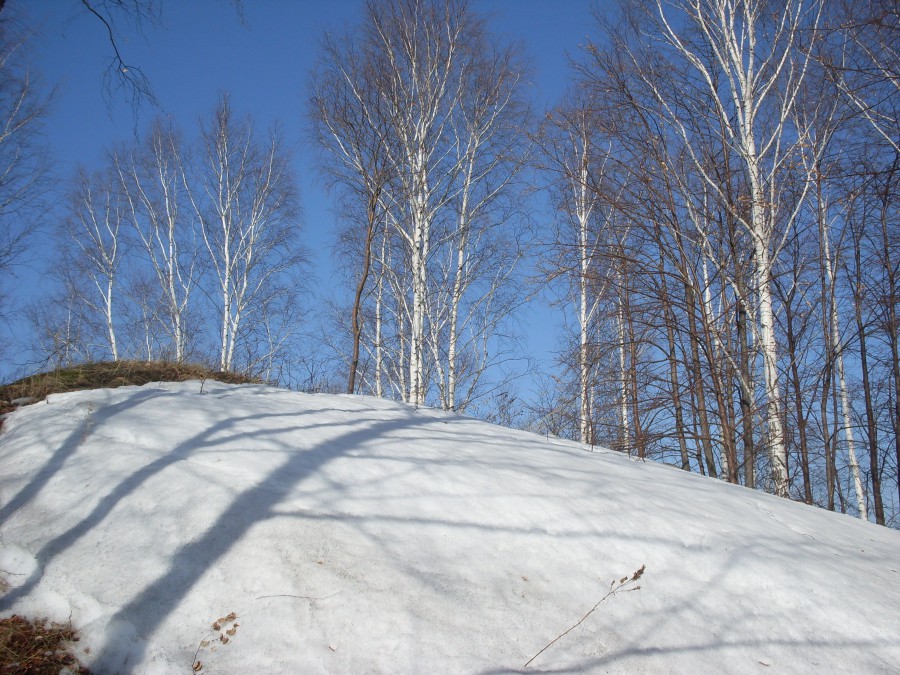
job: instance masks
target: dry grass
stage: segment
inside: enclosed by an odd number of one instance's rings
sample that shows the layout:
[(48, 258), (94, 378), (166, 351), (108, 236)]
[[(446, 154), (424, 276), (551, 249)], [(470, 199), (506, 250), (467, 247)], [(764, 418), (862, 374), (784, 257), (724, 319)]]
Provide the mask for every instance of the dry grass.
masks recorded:
[(199, 379), (209, 379), (235, 384), (255, 383), (255, 380), (239, 374), (213, 371), (207, 367), (194, 364), (180, 364), (165, 362), (118, 361), (84, 364), (33, 375), (0, 387), (0, 414), (14, 410), (13, 400), (30, 397), (36, 401), (44, 400), (49, 394), (96, 388), (110, 388), (129, 385), (141, 385), (158, 381), (183, 381)]
[(46, 620), (30, 621), (15, 615), (9, 618), (0, 620), (0, 675), (57, 675), (64, 669), (71, 673), (90, 674), (89, 670), (80, 664), (71, 651), (71, 643), (77, 642), (79, 638), (71, 626), (53, 623), (48, 624)]

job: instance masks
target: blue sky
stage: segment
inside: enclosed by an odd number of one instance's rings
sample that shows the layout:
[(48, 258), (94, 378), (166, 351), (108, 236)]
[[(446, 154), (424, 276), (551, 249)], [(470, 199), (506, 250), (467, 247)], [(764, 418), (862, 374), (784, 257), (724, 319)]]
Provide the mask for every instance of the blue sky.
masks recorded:
[[(313, 150), (305, 140), (307, 84), (323, 33), (360, 21), (364, 4), (359, 0), (244, 0), (244, 25), (229, 0), (162, 0), (163, 27), (145, 27), (143, 35), (128, 24), (119, 24), (120, 48), (126, 60), (144, 69), (159, 100), (159, 108), (143, 107), (137, 124), (140, 130), (158, 113), (171, 115), (179, 127), (192, 133), (199, 118), (210, 114), (221, 91), (229, 91), (234, 108), (241, 114), (250, 113), (261, 128), (278, 121), (294, 149), (295, 167), (300, 183), (304, 220), (303, 239), (313, 253), (315, 281), (312, 287), (322, 292), (332, 286), (330, 252), (335, 223), (330, 201), (317, 179)], [(102, 94), (102, 75), (112, 52), (103, 26), (76, 0), (8, 0), (6, 11), (16, 11), (37, 34), (32, 42), (33, 62), (46, 85), (56, 88), (52, 108), (46, 122), (46, 133), (52, 149), (57, 181), (67, 181), (78, 164), (97, 165), (113, 144), (133, 137), (135, 126), (132, 109), (122, 95), (107, 103)], [(521, 41), (533, 65), (533, 97), (538, 110), (555, 103), (564, 92), (568, 76), (568, 54), (576, 54), (593, 27), (592, 0), (473, 0), (471, 8), (490, 17), (491, 30), (506, 40)], [(548, 363), (556, 346), (559, 316), (537, 306), (523, 317), (530, 334), (528, 349), (539, 362)], [(546, 223), (552, 214), (539, 212), (538, 221)]]

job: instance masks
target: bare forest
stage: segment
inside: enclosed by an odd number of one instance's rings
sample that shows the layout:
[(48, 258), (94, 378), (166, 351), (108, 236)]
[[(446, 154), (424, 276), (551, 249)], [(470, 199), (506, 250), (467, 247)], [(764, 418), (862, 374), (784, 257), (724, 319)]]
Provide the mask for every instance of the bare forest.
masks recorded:
[[(30, 370), (118, 359), (196, 362), (303, 390), (363, 394), (442, 408), (618, 451), (894, 527), (900, 526), (900, 212), (900, 15), (891, 0), (627, 0), (599, 5), (589, 23), (590, 41), (571, 44), (567, 94), (548, 110), (536, 105), (529, 48), (500, 37), (481, 4), (462, 0), (373, 0), (363, 4), (356, 22), (323, 35), (305, 88), (304, 141), (334, 213), (333, 251), (309, 250), (296, 174), (295, 148), (278, 125), (262, 127), (224, 92), (213, 110), (191, 125), (163, 116), (105, 151), (103, 163), (51, 181), (40, 124), (47, 100), (28, 67), (25, 32), (0, 5), (0, 316), (27, 327), (34, 353)], [(32, 248), (53, 248), (49, 294), (20, 309), (3, 292)], [(525, 352), (526, 312), (550, 305), (562, 316), (555, 362), (539, 362)], [(125, 66), (110, 20), (114, 84), (137, 104), (154, 95), (141, 70)], [(83, 3), (105, 24), (116, 10), (153, 23), (156, 2)], [(322, 298), (311, 291), (309, 257), (333, 256), (337, 272)]]

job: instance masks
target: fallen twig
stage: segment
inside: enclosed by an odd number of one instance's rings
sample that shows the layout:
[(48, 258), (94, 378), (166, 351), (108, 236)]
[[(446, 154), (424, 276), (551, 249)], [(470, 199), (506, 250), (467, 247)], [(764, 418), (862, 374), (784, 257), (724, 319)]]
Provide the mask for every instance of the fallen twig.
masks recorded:
[(319, 597), (315, 596), (307, 596), (288, 594), (282, 594), (264, 595), (256, 597), (257, 601), (259, 599), (283, 597), (287, 597), (300, 599), (315, 600), (323, 600), (334, 596), (340, 593), (342, 591), (338, 590), (328, 595)]
[(645, 570), (645, 565), (642, 565), (639, 569), (635, 571), (631, 577), (624, 577), (618, 580), (618, 584), (615, 579), (610, 585), (610, 589), (580, 620), (547, 644), (524, 664), (523, 668), (527, 668), (533, 661), (551, 646), (580, 625), (608, 598), (620, 592), (640, 590), (640, 586), (627, 587), (642, 577)]

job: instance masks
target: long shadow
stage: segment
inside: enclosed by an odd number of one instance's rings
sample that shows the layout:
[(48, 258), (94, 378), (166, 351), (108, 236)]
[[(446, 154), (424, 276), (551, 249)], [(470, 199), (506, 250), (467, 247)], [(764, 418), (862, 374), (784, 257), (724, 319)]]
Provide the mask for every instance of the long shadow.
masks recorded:
[[(706, 655), (721, 650), (748, 647), (758, 648), (767, 647), (784, 647), (789, 648), (806, 647), (821, 650), (821, 658), (825, 659), (829, 651), (836, 653), (848, 648), (869, 649), (879, 646), (879, 642), (862, 640), (808, 640), (798, 641), (786, 638), (773, 638), (762, 643), (757, 640), (712, 641), (668, 647), (631, 647), (612, 652), (601, 657), (586, 659), (574, 665), (558, 667), (542, 667), (538, 665), (518, 668), (498, 668), (479, 671), (477, 675), (503, 675), (533, 673), (555, 674), (595, 672), (608, 672), (610, 667), (616, 666), (614, 672), (630, 672), (627, 663), (617, 663), (623, 659), (646, 658), (691, 653)], [(632, 664), (635, 672), (646, 670), (646, 664)], [(789, 668), (804, 669), (795, 662), (789, 664)]]
[[(379, 435), (400, 429), (433, 424), (436, 420), (425, 418), (407, 418), (400, 420), (389, 420), (370, 424), (363, 428), (324, 441), (313, 449), (294, 451), (282, 465), (273, 470), (262, 482), (240, 494), (206, 532), (203, 536), (179, 549), (172, 558), (167, 572), (143, 590), (113, 616), (109, 622), (123, 621), (135, 627), (137, 635), (148, 638), (185, 596), (207, 569), (228, 551), (253, 525), (270, 517), (272, 510), (291, 489), (332, 460), (341, 456), (356, 445)], [(113, 668), (118, 646), (109, 640), (94, 662), (98, 669)], [(141, 643), (132, 653), (138, 662), (143, 658), (146, 643)]]
[(149, 390), (140, 392), (118, 403), (103, 406), (97, 414), (86, 417), (54, 452), (38, 473), (8, 502), (0, 510), (0, 525), (4, 524), (17, 510), (36, 496), (61, 469), (82, 444), (89, 434), (91, 428), (100, 425), (126, 410), (136, 407), (148, 399), (168, 394), (164, 391)]
[[(182, 461), (209, 445), (235, 440), (245, 436), (259, 439), (259, 433), (243, 432), (223, 438), (217, 436), (232, 427), (239, 427), (246, 421), (280, 417), (290, 419), (293, 423), (285, 429), (269, 429), (267, 435), (297, 428), (296, 419), (313, 411), (299, 413), (257, 414), (229, 418), (211, 426), (150, 463), (140, 468), (119, 484), (98, 502), (89, 514), (76, 524), (44, 545), (35, 555), (41, 569), (104, 520), (121, 501), (140, 487), (143, 483), (173, 464)], [(19, 599), (27, 595), (40, 582), (41, 574), (35, 574), (24, 584), (9, 591), (0, 598), (0, 611), (9, 609)], [(104, 419), (110, 419), (108, 414)]]

